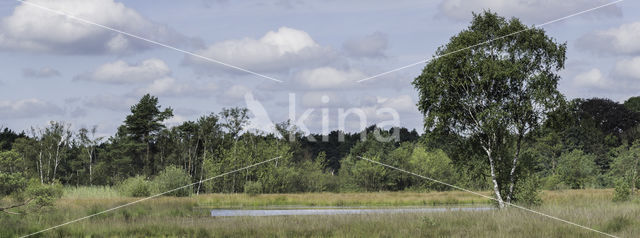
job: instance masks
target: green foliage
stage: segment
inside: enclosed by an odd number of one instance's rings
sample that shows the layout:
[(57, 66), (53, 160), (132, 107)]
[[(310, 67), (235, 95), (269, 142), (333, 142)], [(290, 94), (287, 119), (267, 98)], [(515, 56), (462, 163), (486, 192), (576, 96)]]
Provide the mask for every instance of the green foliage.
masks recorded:
[(613, 200), (615, 202), (622, 202), (630, 200), (631, 196), (631, 187), (628, 183), (628, 182), (623, 179), (620, 179), (616, 182), (615, 189)]
[(635, 112), (640, 113), (640, 96), (635, 96), (637, 97), (632, 97), (628, 99), (624, 102), (624, 106), (628, 109)]
[(553, 190), (568, 189), (568, 187), (564, 184), (563, 184), (560, 176), (556, 174), (555, 174), (548, 176), (541, 179), (542, 188), (548, 190)]
[[(177, 167), (173, 166), (168, 166), (154, 178), (152, 182), (155, 187), (155, 192), (160, 193), (172, 190), (191, 184), (191, 179), (188, 174), (181, 169)], [(181, 197), (190, 196), (193, 191), (192, 185), (187, 187), (173, 191), (164, 195), (168, 196), (172, 196)]]
[(617, 148), (612, 151), (613, 162), (609, 171), (609, 175), (611, 178), (622, 179), (626, 181), (632, 190), (637, 187), (640, 180), (638, 177), (640, 177), (640, 140), (636, 140), (630, 145), (624, 144)]
[(155, 168), (152, 163), (153, 147), (153, 142), (157, 141), (157, 136), (165, 126), (162, 122), (173, 116), (173, 110), (169, 108), (161, 110), (157, 97), (146, 94), (141, 98), (139, 102), (131, 107), (131, 114), (127, 115), (123, 125), (119, 127), (116, 137), (121, 144), (122, 148), (127, 151), (127, 155), (132, 157), (131, 160), (135, 169), (141, 170), (148, 175), (154, 174)]
[[(441, 150), (427, 151), (423, 146), (416, 146), (413, 151), (409, 159), (409, 167), (414, 169), (415, 172), (421, 175), (450, 184), (455, 184), (458, 180), (459, 176), (456, 172), (455, 168), (450, 158)], [(452, 189), (449, 186), (424, 179), (414, 177), (416, 186), (440, 191)]]
[[(424, 116), (425, 130), (444, 130), (462, 137), (472, 138), (476, 148), (481, 149), (486, 154), (494, 184), (495, 194), (507, 191), (517, 175), (509, 172), (520, 163), (510, 163), (508, 158), (518, 158), (523, 139), (529, 131), (539, 126), (549, 112), (557, 108), (563, 97), (557, 89), (560, 76), (555, 73), (564, 68), (566, 48), (566, 44), (560, 44), (548, 37), (543, 29), (527, 27), (516, 18), (508, 20), (488, 11), (479, 14), (475, 14), (469, 27), (451, 38), (447, 44), (438, 48), (435, 55), (439, 57), (429, 62), (413, 83), (419, 94), (418, 108)], [(510, 192), (499, 197), (511, 196)], [(473, 45), (473, 49), (461, 50)]]
[(595, 156), (588, 154), (586, 154), (580, 150), (574, 150), (564, 154), (559, 158), (558, 171), (558, 175), (560, 176), (560, 180), (571, 188), (576, 189), (584, 188), (591, 182), (593, 182), (595, 173), (596, 173)]
[(542, 200), (540, 196), (540, 182), (537, 176), (531, 175), (521, 179), (518, 183), (517, 181), (514, 196), (514, 202), (521, 205), (528, 206), (538, 206), (542, 204)]
[(253, 181), (248, 181), (250, 182), (246, 182), (244, 186), (244, 192), (251, 196), (255, 196), (262, 193), (262, 184), (261, 182)]
[(29, 207), (36, 210), (41, 208), (53, 206), (55, 201), (61, 197), (63, 193), (63, 189), (62, 185), (58, 183), (50, 184), (42, 184), (35, 179), (31, 179), (25, 191), (24, 195), (22, 195), (23, 199), (34, 199), (29, 203)]
[(143, 176), (139, 175), (140, 176), (131, 177), (125, 180), (119, 184), (117, 188), (121, 195), (132, 197), (146, 197), (151, 195), (151, 189), (152, 191), (151, 183), (144, 178)]

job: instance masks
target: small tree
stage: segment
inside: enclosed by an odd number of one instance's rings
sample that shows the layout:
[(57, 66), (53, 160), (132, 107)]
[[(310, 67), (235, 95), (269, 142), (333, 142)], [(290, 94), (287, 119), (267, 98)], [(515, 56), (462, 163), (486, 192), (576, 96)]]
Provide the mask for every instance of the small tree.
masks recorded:
[[(161, 193), (172, 190), (191, 184), (191, 179), (188, 174), (181, 169), (177, 167), (173, 166), (168, 166), (153, 179), (153, 183), (155, 187), (157, 193)], [(165, 194), (168, 196), (174, 196), (181, 197), (190, 196), (193, 190), (191, 186), (190, 186)]]
[(24, 212), (38, 210), (38, 209), (51, 206), (55, 200), (62, 196), (62, 192), (61, 185), (53, 184), (49, 185), (40, 183), (37, 179), (29, 179), (25, 176), (24, 171), (16, 170), (21, 164), (23, 159), (16, 152), (10, 151), (5, 152), (0, 152), (0, 178), (0, 212), (11, 214), (20, 214), (17, 210)]
[(619, 179), (616, 182), (615, 188), (613, 201), (616, 202), (620, 202), (627, 201), (630, 199), (631, 195), (631, 190), (629, 184), (623, 179)]
[(118, 190), (122, 195), (132, 197), (145, 197), (151, 195), (151, 187), (150, 182), (146, 180), (143, 176), (134, 176), (136, 177), (131, 177), (127, 179), (117, 186)]
[(560, 77), (555, 72), (564, 68), (566, 45), (557, 43), (541, 29), (528, 27), (515, 18), (509, 20), (487, 11), (480, 14), (474, 14), (470, 27), (450, 39), (450, 42), (436, 51), (436, 58), (429, 62), (412, 84), (419, 90), (419, 109), (425, 116), (425, 130), (442, 129), (466, 138), (473, 139), (486, 155), (495, 196), (501, 208), (511, 200), (516, 179), (521, 147), (524, 137), (544, 121), (548, 112), (554, 109), (562, 98), (556, 87)]
[(631, 190), (631, 194), (635, 194), (635, 189), (638, 184), (640, 174), (638, 170), (640, 170), (640, 140), (636, 140), (631, 146), (625, 145), (621, 146), (615, 150), (615, 154), (617, 154), (613, 160), (611, 167), (610, 173), (612, 177), (617, 177), (625, 180), (629, 186)]
[(558, 169), (558, 173), (562, 182), (574, 189), (586, 188), (584, 187), (593, 180), (594, 176), (597, 171), (595, 162), (595, 156), (588, 154), (586, 154), (580, 150), (575, 150), (564, 154), (560, 157), (559, 162)]

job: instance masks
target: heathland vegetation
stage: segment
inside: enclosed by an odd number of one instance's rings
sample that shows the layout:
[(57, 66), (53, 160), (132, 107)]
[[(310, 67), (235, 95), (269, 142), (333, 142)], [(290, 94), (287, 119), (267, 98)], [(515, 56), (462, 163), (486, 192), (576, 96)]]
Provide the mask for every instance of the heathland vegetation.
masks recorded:
[[(301, 218), (287, 228), (278, 228), (279, 224), (292, 222), (291, 218), (233, 218), (214, 223), (207, 222), (200, 208), (233, 206), (308, 205), (312, 206), (489, 204), (487, 199), (453, 191), (450, 186), (371, 163), (364, 158), (407, 170), (446, 183), (493, 196), (501, 209), (510, 203), (532, 206), (580, 224), (610, 232), (637, 233), (637, 205), (636, 190), (640, 185), (640, 97), (632, 97), (622, 103), (603, 98), (567, 100), (557, 89), (559, 77), (556, 72), (564, 67), (566, 45), (557, 43), (540, 29), (529, 28), (515, 19), (507, 20), (489, 12), (475, 15), (470, 26), (437, 51), (438, 59), (430, 62), (413, 83), (421, 96), (417, 107), (425, 116), (425, 133), (419, 134), (414, 130), (371, 126), (360, 132), (334, 131), (326, 135), (303, 134), (287, 121), (277, 125), (278, 135), (245, 130), (251, 115), (245, 108), (227, 108), (175, 126), (167, 126), (164, 122), (173, 116), (173, 109), (160, 105), (157, 97), (147, 94), (134, 105), (115, 134), (106, 138), (97, 136), (95, 127), (72, 131), (72, 126), (64, 122), (51, 122), (47, 127), (18, 132), (5, 128), (0, 132), (0, 217), (3, 231), (10, 235), (27, 233), (68, 220), (102, 211), (129, 201), (194, 183), (195, 184), (164, 195), (170, 196), (92, 218), (85, 225), (71, 225), (57, 230), (59, 236), (79, 236), (103, 234), (107, 236), (188, 235), (252, 235), (261, 234), (291, 236), (374, 234), (385, 236), (421, 235), (424, 229), (433, 230), (434, 236), (465, 235), (503, 236), (509, 234), (539, 236), (537, 225), (546, 222), (542, 217), (523, 219), (529, 215), (516, 210), (470, 213), (414, 214), (396, 215), (391, 219), (381, 216)], [(552, 223), (541, 235), (586, 234), (586, 230)], [(275, 161), (203, 182), (199, 181), (277, 157)], [(491, 39), (497, 39), (468, 51), (458, 49)], [(523, 32), (512, 37), (499, 37), (513, 32)], [(93, 191), (100, 196), (86, 196)]]

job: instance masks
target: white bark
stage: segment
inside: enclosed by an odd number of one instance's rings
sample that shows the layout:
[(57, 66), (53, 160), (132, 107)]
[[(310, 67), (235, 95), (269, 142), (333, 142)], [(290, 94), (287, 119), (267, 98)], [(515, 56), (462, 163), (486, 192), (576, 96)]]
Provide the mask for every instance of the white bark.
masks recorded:
[(483, 148), (487, 154), (490, 164), (490, 171), (493, 185), (493, 189), (496, 197), (496, 201), (498, 202), (498, 206), (499, 208), (503, 208), (505, 207), (505, 203), (503, 199), (502, 198), (501, 194), (497, 180), (497, 177), (495, 172), (495, 168), (494, 161), (492, 155), (491, 149), (487, 148), (483, 146)]

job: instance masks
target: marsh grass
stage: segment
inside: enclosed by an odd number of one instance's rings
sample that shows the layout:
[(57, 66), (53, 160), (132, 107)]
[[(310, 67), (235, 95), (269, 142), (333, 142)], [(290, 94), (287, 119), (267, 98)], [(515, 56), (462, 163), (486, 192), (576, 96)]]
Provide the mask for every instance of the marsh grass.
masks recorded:
[[(601, 237), (596, 233), (521, 210), (512, 208), (503, 210), (477, 211), (460, 211), (406, 214), (379, 214), (312, 216), (239, 217), (215, 218), (209, 216), (209, 208), (214, 207), (241, 207), (291, 205), (312, 206), (412, 206), (453, 204), (489, 204), (487, 200), (462, 192), (417, 193), (413, 192), (380, 192), (376, 193), (319, 193), (297, 194), (263, 194), (252, 197), (244, 194), (210, 194), (180, 198), (162, 197), (150, 200), (43, 233), (41, 237), (242, 237), (251, 236), (272, 237), (276, 236), (295, 237), (497, 237)], [(613, 190), (595, 190), (584, 190), (544, 191), (541, 195), (544, 204), (533, 209), (622, 237), (633, 237), (640, 233), (640, 204), (638, 200), (619, 203), (612, 202)], [(19, 236), (136, 200), (136, 198), (112, 197), (94, 197), (98, 193), (113, 194), (107, 190), (88, 189), (66, 193), (57, 203), (55, 208), (42, 214), (31, 214), (24, 216), (0, 216), (1, 222), (0, 237), (12, 237)]]
[(86, 186), (78, 187), (70, 186), (68, 187), (64, 187), (63, 192), (63, 198), (67, 199), (88, 198), (114, 198), (121, 197), (120, 193), (114, 188), (109, 186)]

